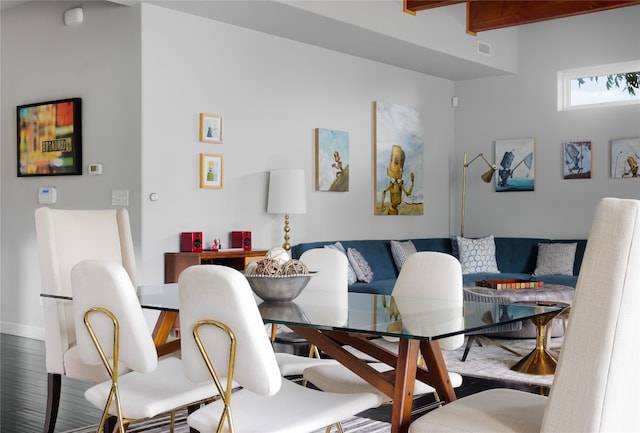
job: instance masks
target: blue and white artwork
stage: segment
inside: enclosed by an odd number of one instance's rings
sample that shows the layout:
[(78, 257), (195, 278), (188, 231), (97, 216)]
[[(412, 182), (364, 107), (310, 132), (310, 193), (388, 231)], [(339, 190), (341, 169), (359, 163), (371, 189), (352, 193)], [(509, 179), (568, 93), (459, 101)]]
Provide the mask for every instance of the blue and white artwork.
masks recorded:
[(533, 191), (535, 187), (535, 138), (521, 138), (519, 139), (495, 140), (495, 154), (498, 167), (496, 174), (496, 192), (513, 191)]
[(591, 165), (592, 145), (590, 141), (582, 141), (578, 142), (569, 142), (563, 143), (564, 162), (563, 167), (563, 175), (564, 179), (584, 179), (591, 178)]
[(423, 215), (424, 193), (423, 189), (424, 171), (423, 167), (424, 149), (423, 137), (424, 133), (423, 113), (421, 109), (378, 101), (374, 102), (375, 119), (375, 161), (374, 182), (375, 188), (374, 215)]
[(640, 176), (639, 168), (640, 160), (640, 138), (630, 138), (626, 139), (615, 139), (611, 141), (611, 174), (613, 178), (621, 179), (624, 178), (639, 178)]
[(344, 192), (349, 191), (349, 132), (320, 128), (316, 128), (315, 132), (316, 150), (316, 191), (325, 191)]

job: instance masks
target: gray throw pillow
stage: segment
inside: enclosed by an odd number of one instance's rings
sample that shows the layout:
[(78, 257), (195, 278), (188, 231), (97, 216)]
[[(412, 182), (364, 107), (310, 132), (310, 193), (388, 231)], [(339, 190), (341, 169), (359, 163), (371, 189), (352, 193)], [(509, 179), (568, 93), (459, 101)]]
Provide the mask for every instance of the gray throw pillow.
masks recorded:
[[(350, 262), (348, 262), (348, 284), (351, 285), (357, 282), (357, 276)], [(338, 241), (333, 244), (325, 245), (324, 244), (324, 248), (334, 249), (339, 251), (346, 255), (346, 251), (344, 247), (341, 243), (342, 242)]]
[(374, 280), (374, 274), (366, 260), (358, 250), (354, 248), (347, 248), (347, 256), (357, 276), (359, 281), (370, 283)]
[(554, 275), (562, 275), (569, 276), (573, 275), (573, 270), (577, 243), (539, 243), (536, 267), (533, 276)]
[(408, 256), (412, 254), (417, 252), (416, 248), (412, 241), (403, 241), (405, 242), (397, 241), (391, 241), (390, 244), (392, 255), (397, 268), (398, 272), (400, 272), (403, 265)]

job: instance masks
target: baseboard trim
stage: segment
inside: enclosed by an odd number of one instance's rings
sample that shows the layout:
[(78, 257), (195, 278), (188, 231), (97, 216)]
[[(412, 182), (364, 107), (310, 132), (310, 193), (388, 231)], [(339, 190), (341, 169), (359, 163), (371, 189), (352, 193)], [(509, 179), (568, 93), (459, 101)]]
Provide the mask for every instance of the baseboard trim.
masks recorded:
[(18, 324), (9, 322), (0, 321), (0, 333), (13, 335), (27, 338), (40, 340), (44, 340), (45, 338), (44, 328), (36, 327), (22, 324)]

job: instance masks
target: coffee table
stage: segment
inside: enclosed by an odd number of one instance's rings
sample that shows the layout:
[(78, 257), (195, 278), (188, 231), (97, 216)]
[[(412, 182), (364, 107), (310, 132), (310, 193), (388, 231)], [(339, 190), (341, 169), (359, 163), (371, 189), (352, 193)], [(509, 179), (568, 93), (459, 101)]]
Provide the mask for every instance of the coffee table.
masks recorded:
[(536, 339), (535, 348), (511, 368), (512, 370), (527, 374), (538, 375), (554, 375), (557, 361), (549, 351), (547, 345), (547, 327), (554, 318), (568, 313), (575, 291), (574, 287), (552, 284), (546, 284), (541, 288), (499, 290), (467, 284), (464, 287), (465, 299), (472, 298), (475, 293), (486, 299), (495, 299), (496, 303), (505, 303), (505, 297), (511, 303), (534, 304), (542, 307), (555, 306), (561, 307), (556, 314), (542, 317), (534, 317), (530, 319), (536, 328)]

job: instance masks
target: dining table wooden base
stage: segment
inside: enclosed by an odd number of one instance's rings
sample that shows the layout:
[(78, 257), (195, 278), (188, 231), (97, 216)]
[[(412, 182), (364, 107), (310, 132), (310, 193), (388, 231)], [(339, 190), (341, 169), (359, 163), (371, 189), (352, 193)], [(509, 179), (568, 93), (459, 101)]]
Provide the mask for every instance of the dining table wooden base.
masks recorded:
[[(434, 387), (445, 404), (457, 399), (437, 340), (425, 341), (414, 339), (400, 339), (398, 345), (398, 354), (392, 352), (372, 342), (370, 335), (359, 334), (289, 325), (294, 332), (305, 338), (311, 343), (374, 386), (393, 400), (393, 406), (391, 420), (391, 433), (408, 433), (414, 393), (415, 380), (417, 379)], [(342, 345), (348, 345), (392, 367), (393, 370), (382, 373), (371, 367), (365, 362), (343, 348)], [(420, 352), (425, 360), (426, 368), (419, 366), (418, 361)]]

